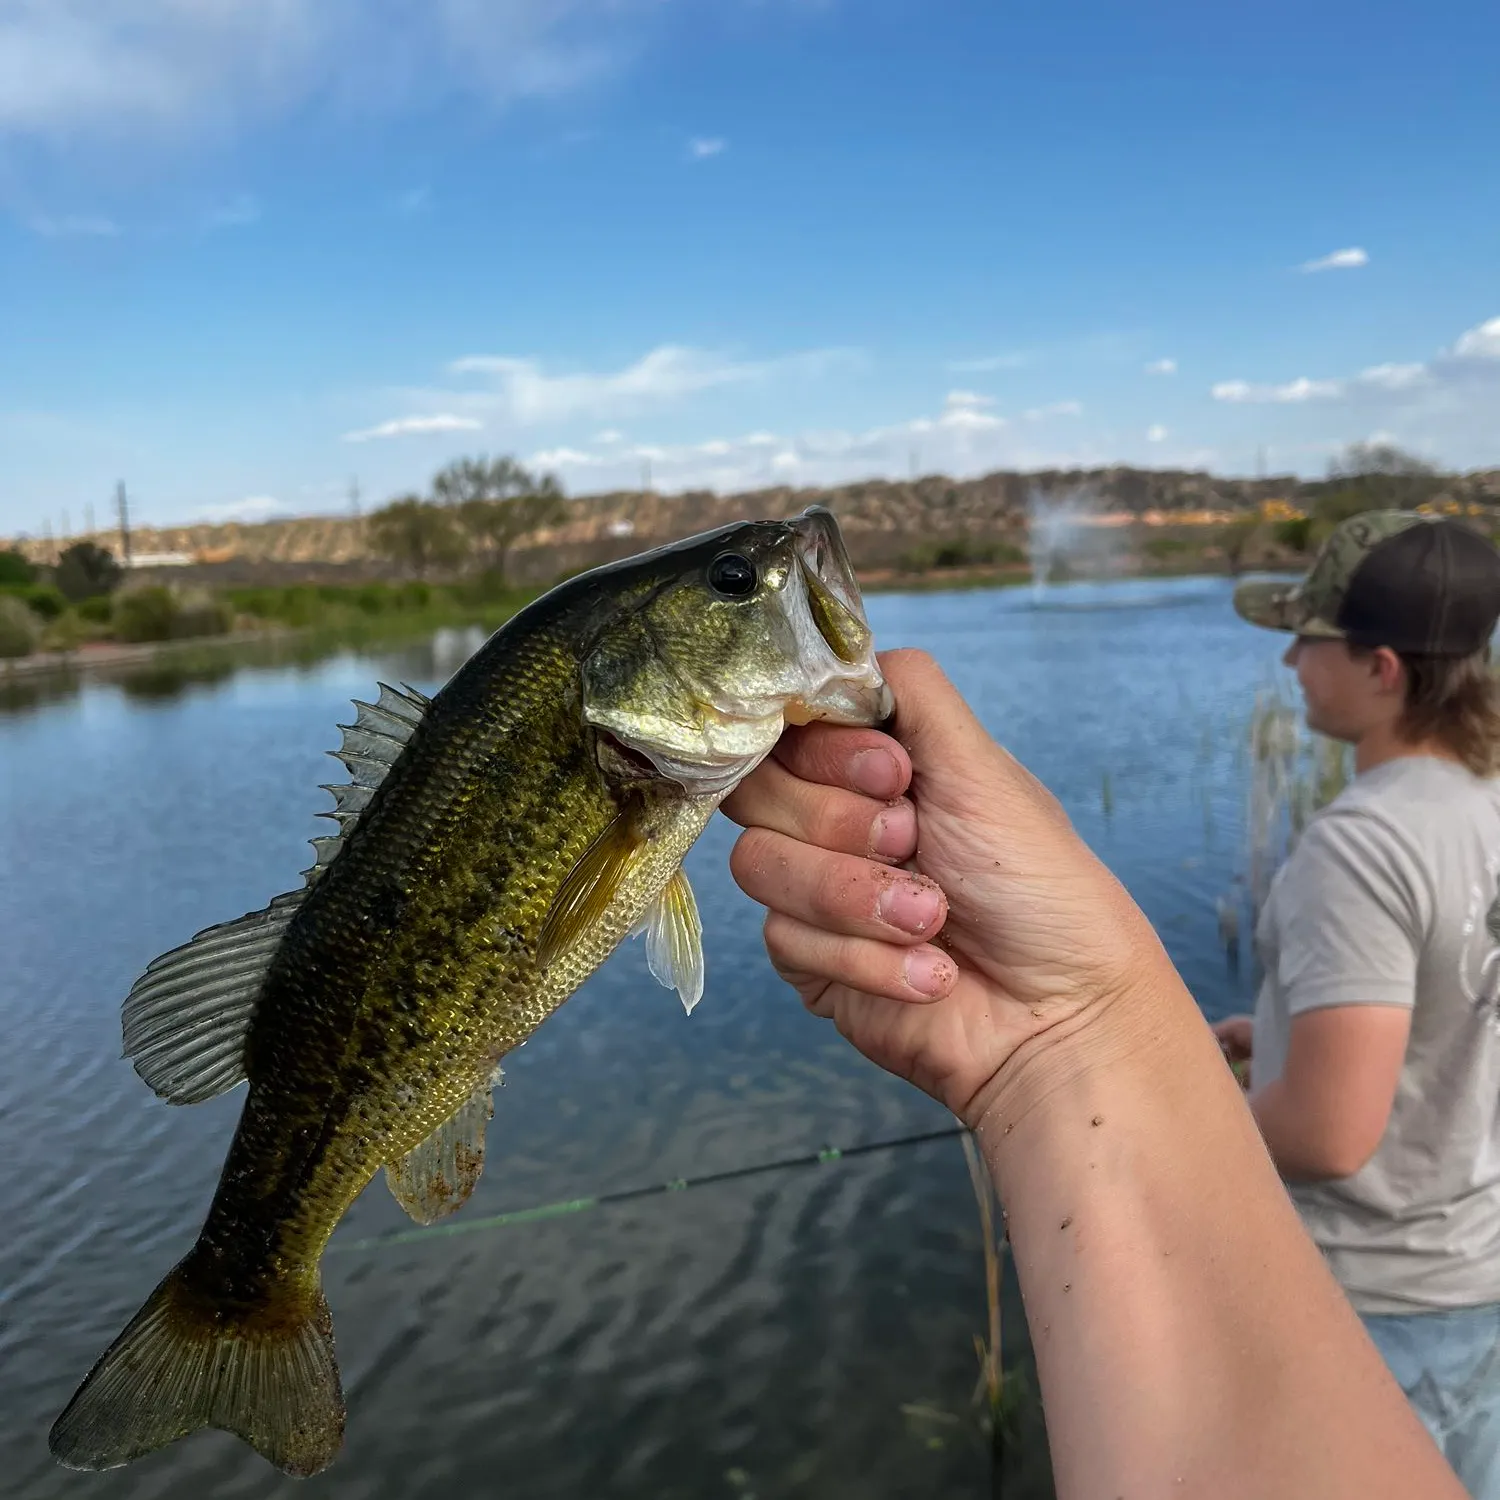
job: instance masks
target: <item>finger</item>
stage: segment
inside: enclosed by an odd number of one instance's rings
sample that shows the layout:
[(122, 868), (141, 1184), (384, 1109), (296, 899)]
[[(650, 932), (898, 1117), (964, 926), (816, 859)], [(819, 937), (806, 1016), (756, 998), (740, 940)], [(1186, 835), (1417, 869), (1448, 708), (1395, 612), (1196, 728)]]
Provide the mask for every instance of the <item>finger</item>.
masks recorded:
[(721, 806), (724, 814), (743, 827), (764, 827), (820, 848), (899, 863), (911, 858), (917, 845), (917, 821), (914, 806), (903, 798), (888, 804), (835, 787), (803, 780), (772, 759), (763, 763)]
[(773, 751), (773, 758), (800, 779), (828, 786), (836, 786), (884, 800), (894, 799), (905, 792), (911, 777), (911, 762), (904, 747), (895, 739), (879, 730), (815, 723), (784, 732)]
[(897, 944), (931, 939), (941, 927), (947, 912), (946, 897), (936, 884), (920, 874), (894, 869), (865, 859), (818, 849), (770, 829), (753, 827), (741, 835), (730, 855), (731, 874), (744, 892), (761, 905), (845, 936), (870, 938)]
[(893, 1000), (926, 1003), (949, 995), (957, 979), (958, 969), (951, 957), (927, 944), (902, 949), (889, 943), (835, 934), (774, 911), (765, 923), (765, 943), (775, 969), (804, 994), (804, 1003), (816, 1014), (825, 1014), (818, 1004), (831, 1000), (826, 989), (816, 987), (817, 980)]
[(926, 781), (942, 783), (944, 792), (988, 809), (989, 817), (1007, 827), (1017, 847), (1025, 849), (1037, 838), (1049, 844), (1072, 827), (1063, 807), (1041, 781), (997, 743), (935, 660), (925, 651), (905, 648), (878, 655), (880, 664), (891, 688), (896, 706), (892, 732), (908, 752), (912, 766), (913, 799), (921, 806)]

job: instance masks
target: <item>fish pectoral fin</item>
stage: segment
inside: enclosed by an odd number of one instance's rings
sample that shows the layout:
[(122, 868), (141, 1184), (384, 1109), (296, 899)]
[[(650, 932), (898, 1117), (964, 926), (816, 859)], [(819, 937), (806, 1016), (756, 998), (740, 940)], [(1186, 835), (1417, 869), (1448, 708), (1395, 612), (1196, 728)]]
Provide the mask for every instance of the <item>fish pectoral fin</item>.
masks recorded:
[(197, 1103), (223, 1093), (245, 1079), (245, 1042), (267, 969), (306, 893), (302, 890), (276, 897), (265, 909), (201, 931), (187, 943), (156, 958), (132, 987), (122, 1007), (123, 1054), (157, 1095), (176, 1104)]
[(545, 970), (559, 955), (574, 946), (585, 932), (603, 917), (645, 844), (634, 809), (623, 810), (589, 847), (561, 884), (541, 926), (537, 948), (537, 966)]
[(680, 868), (649, 908), (645, 917), (647, 962), (651, 972), (663, 986), (677, 990), (686, 1011), (689, 1015), (702, 996), (704, 985), (704, 964), (701, 920), (692, 888), (684, 872)]
[(492, 1078), (475, 1091), (465, 1103), (415, 1148), (395, 1162), (386, 1164), (386, 1178), (393, 1196), (409, 1216), (419, 1224), (428, 1225), (460, 1208), (476, 1187), (483, 1169), (486, 1127), (493, 1114)]

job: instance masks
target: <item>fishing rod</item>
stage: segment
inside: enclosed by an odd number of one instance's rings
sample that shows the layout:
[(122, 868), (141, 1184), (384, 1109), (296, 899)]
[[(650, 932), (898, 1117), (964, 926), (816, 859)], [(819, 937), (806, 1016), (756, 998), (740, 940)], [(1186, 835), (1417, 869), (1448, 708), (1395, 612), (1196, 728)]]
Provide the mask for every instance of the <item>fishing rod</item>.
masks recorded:
[(390, 1245), (419, 1242), (546, 1220), (622, 1203), (785, 1170), (836, 1163), (871, 1154), (956, 1138), (968, 1132), (960, 1125), (847, 1147), (826, 1146), (816, 1151), (689, 1177), (555, 1202), (508, 1212), (420, 1228), (396, 1231), (345, 1242), (333, 1241), (327, 1253), (380, 1249)]

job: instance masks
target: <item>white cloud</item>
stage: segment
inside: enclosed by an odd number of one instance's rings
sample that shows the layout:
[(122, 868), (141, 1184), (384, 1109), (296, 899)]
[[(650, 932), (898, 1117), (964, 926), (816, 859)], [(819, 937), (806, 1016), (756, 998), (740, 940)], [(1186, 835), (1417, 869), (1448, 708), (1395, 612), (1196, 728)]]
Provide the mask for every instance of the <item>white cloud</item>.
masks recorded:
[(26, 227), (36, 234), (51, 238), (116, 238), (121, 232), (117, 223), (110, 218), (94, 215), (66, 215), (55, 217), (43, 214), (28, 216), (24, 221)]
[[(960, 404), (946, 406), (934, 425), (945, 429), (957, 431), (990, 431), (997, 430), (1007, 425), (1005, 419), (972, 406)], [(920, 430), (929, 430), (924, 425)]]
[(949, 407), (969, 407), (976, 408), (993, 406), (995, 403), (993, 398), (975, 392), (963, 390), (951, 390), (945, 398), (945, 405)]
[(1312, 380), (1305, 377), (1300, 377), (1283, 385), (1253, 385), (1242, 380), (1233, 380), (1217, 383), (1210, 389), (1214, 399), (1224, 402), (1239, 403), (1297, 403), (1306, 401), (1336, 398), (1344, 393), (1346, 383), (1336, 380)]
[(623, 441), (625, 435), (617, 429), (606, 429), (596, 435), (594, 441), (601, 444), (617, 444)]
[(688, 149), (690, 157), (694, 160), (702, 160), (719, 155), (726, 149), (727, 143), (723, 138), (713, 137), (695, 138), (690, 140)]
[(1168, 436), (1168, 430), (1165, 426), (1158, 424), (1153, 424), (1147, 431), (1146, 435), (1147, 441), (1154, 444), (1163, 442)]
[(289, 508), (277, 498), (269, 495), (256, 495), (230, 503), (203, 507), (200, 514), (205, 521), (222, 524), (232, 522), (252, 524), (287, 514)]
[(1363, 248), (1351, 247), (1338, 250), (1319, 258), (1305, 262), (1298, 268), (1305, 273), (1312, 273), (1335, 269), (1359, 268), (1368, 264), (1369, 256)]
[(1077, 416), (1082, 414), (1082, 404), (1075, 400), (1065, 400), (1027, 410), (1022, 415), (1024, 421), (1031, 422), (1040, 422), (1056, 416)]
[(837, 484), (868, 477), (906, 475), (915, 462), (923, 471), (965, 476), (1006, 468), (1097, 466), (1116, 460), (1119, 454), (1096, 448), (1086, 441), (1064, 448), (1036, 446), (1026, 435), (1037, 429), (1018, 427), (997, 414), (969, 404), (945, 404), (937, 413), (860, 431), (807, 430), (791, 435), (757, 431), (735, 438), (711, 438), (700, 442), (638, 444), (626, 449), (598, 444), (541, 450), (526, 461), (573, 477), (580, 488), (593, 491), (639, 484), (641, 463), (650, 462), (653, 483), (665, 490), (704, 487), (727, 493), (791, 482), (808, 485)]
[(1407, 390), (1430, 383), (1432, 378), (1427, 365), (1419, 363), (1385, 363), (1367, 368), (1357, 378), (1360, 382), (1386, 390), (1395, 391)]
[(850, 356), (848, 351), (818, 350), (761, 361), (737, 361), (714, 352), (663, 344), (621, 370), (548, 374), (533, 360), (507, 356), (467, 356), (449, 366), (454, 374), (486, 377), (487, 389), (439, 393), (441, 403), (493, 414), (518, 425), (536, 425), (578, 418), (606, 419), (617, 414), (672, 403), (703, 392), (798, 375), (818, 375)]
[(209, 212), (204, 219), (209, 228), (245, 227), (258, 221), (261, 217), (261, 208), (257, 199), (249, 193), (241, 193)]
[(637, 22), (651, 0), (433, 0), (428, 4), (367, 4), (354, 0), (8, 0), (0, 9), (0, 135), (11, 133), (70, 143), (89, 137), (118, 142), (122, 134), (191, 137), (279, 116), (310, 103), (390, 114), (458, 91), (491, 106), (567, 92), (619, 66), (637, 48)]
[(1021, 351), (981, 357), (948, 361), (946, 368), (953, 373), (990, 373), (1002, 370), (1022, 368), (1028, 361), (1029, 356)]
[(1144, 373), (1155, 375), (1171, 375), (1176, 373), (1178, 368), (1176, 360), (1172, 358), (1162, 358), (1149, 362), (1143, 366)]
[(1457, 357), (1467, 359), (1500, 359), (1500, 315), (1490, 319), (1467, 331), (1456, 341), (1453, 352)]
[(479, 429), (484, 425), (476, 419), (448, 413), (420, 415), (390, 420), (371, 427), (344, 434), (344, 442), (360, 442), (406, 435), (445, 433)]

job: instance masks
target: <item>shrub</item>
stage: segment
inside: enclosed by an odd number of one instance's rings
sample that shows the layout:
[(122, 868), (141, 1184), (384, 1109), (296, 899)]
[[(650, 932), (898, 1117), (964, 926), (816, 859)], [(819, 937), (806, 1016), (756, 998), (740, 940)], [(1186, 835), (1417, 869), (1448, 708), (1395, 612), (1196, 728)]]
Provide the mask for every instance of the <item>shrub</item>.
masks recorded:
[(95, 595), (110, 593), (120, 582), (122, 571), (119, 564), (110, 552), (89, 541), (82, 541), (69, 546), (61, 554), (53, 575), (57, 586), (69, 600), (76, 601)]
[(171, 639), (178, 611), (177, 600), (166, 586), (154, 585), (133, 589), (119, 595), (115, 602), (113, 613), (115, 633), (119, 640), (132, 643), (165, 641)]
[(68, 607), (68, 601), (61, 591), (51, 584), (34, 583), (16, 592), (18, 596), (39, 619), (48, 622), (58, 619)]
[(0, 550), (0, 585), (23, 585), (32, 583), (35, 579), (35, 569), (22, 553), (13, 549)]
[(20, 658), (28, 655), (36, 648), (41, 636), (41, 624), (36, 615), (20, 600), (12, 596), (0, 595), (0, 658)]
[(1312, 516), (1280, 520), (1273, 528), (1274, 539), (1280, 544), (1299, 552), (1307, 552), (1313, 535), (1314, 522)]

